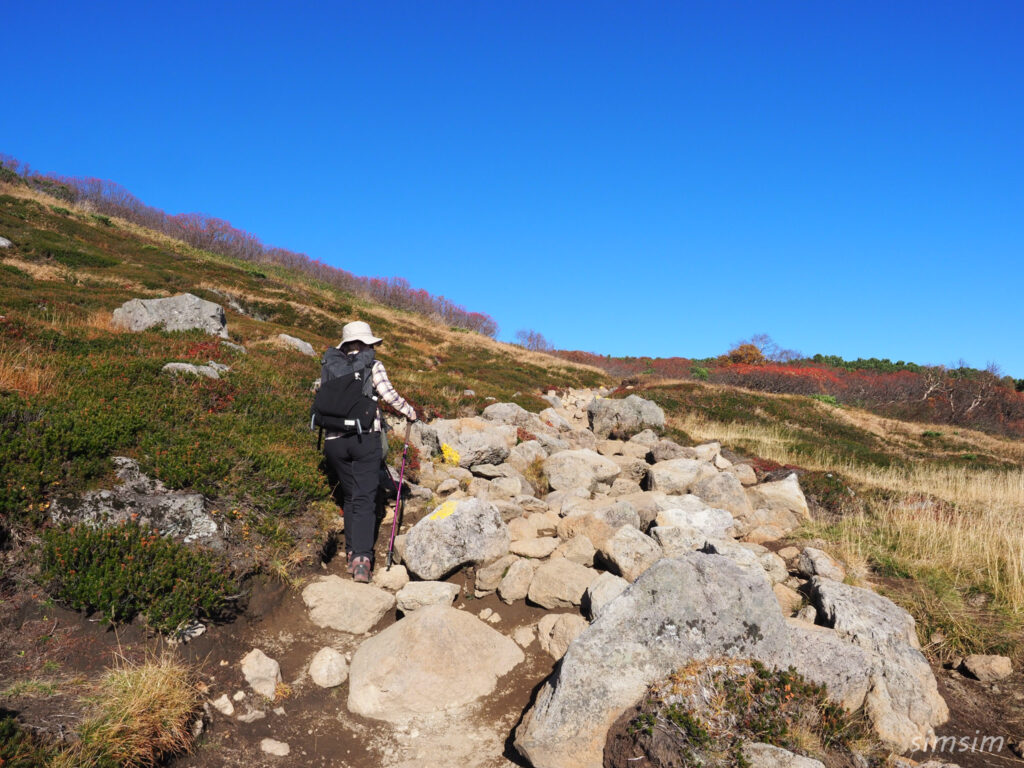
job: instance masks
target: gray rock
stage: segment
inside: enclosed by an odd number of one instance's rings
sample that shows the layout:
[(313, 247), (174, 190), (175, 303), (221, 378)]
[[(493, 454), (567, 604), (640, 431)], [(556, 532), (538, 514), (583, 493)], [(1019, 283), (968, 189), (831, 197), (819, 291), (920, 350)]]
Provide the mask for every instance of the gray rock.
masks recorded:
[(535, 440), (531, 440), (520, 443), (512, 448), (507, 459), (508, 464), (521, 473), (526, 473), (534, 462), (538, 461), (543, 462), (547, 457), (547, 453), (541, 443)]
[(516, 555), (507, 554), (488, 564), (478, 569), (476, 574), (475, 586), (477, 591), (490, 592), (495, 591), (498, 585), (507, 572), (510, 566), (519, 559)]
[(334, 648), (328, 647), (322, 647), (314, 656), (310, 663), (308, 672), (312, 681), (321, 688), (333, 688), (343, 683), (348, 678), (348, 664), (344, 656)]
[(538, 638), (542, 649), (556, 660), (563, 657), (572, 641), (589, 626), (587, 621), (579, 615), (573, 614), (547, 614), (538, 622)]
[(768, 551), (758, 555), (758, 560), (773, 584), (784, 582), (789, 576), (785, 561), (780, 556), (773, 552)]
[(743, 755), (751, 768), (826, 768), (822, 762), (808, 757), (799, 755), (784, 749), (764, 743), (745, 742), (742, 747)]
[(445, 582), (433, 581), (416, 581), (407, 583), (396, 595), (396, 608), (403, 613), (408, 614), (430, 605), (439, 605), (450, 607), (461, 591), (458, 585)]
[(199, 543), (215, 548), (223, 547), (223, 537), (218, 522), (205, 510), (205, 499), (201, 494), (168, 490), (164, 484), (142, 473), (136, 460), (125, 457), (112, 457), (120, 485), (112, 489), (89, 491), (76, 498), (56, 500), (50, 510), (51, 519), (57, 523), (80, 523), (93, 527), (113, 526), (132, 520), (152, 528), (162, 535), (179, 539), (186, 543)]
[(12, 247), (13, 243), (8, 239), (0, 236), (0, 249), (6, 249)]
[(395, 596), (383, 590), (368, 584), (359, 584), (332, 574), (321, 578), (305, 587), (302, 592), (302, 598), (308, 610), (311, 621), (318, 626), (354, 634), (363, 634), (373, 628), (395, 604)]
[(650, 532), (651, 537), (660, 545), (666, 557), (675, 557), (704, 548), (708, 540), (707, 535), (693, 527), (677, 525), (664, 527), (658, 526), (653, 527)]
[(747, 489), (746, 493), (750, 504), (749, 510), (730, 509), (738, 519), (741, 531), (748, 540), (761, 542), (779, 539), (811, 519), (807, 504), (795, 474), (791, 474), (782, 480), (760, 484)]
[(230, 717), (234, 715), (235, 709), (233, 703), (225, 693), (215, 700), (210, 701), (211, 706), (225, 716)]
[(666, 439), (655, 442), (649, 449), (649, 455), (655, 464), (676, 459), (697, 459), (697, 453), (693, 448), (681, 446), (674, 442)]
[(477, 499), (447, 500), (415, 525), (406, 535), (403, 561), (410, 573), (421, 579), (436, 580), (464, 565), (484, 563), (508, 553), (510, 541), (508, 529), (496, 507), (491, 503)]
[(520, 559), (512, 564), (498, 586), (497, 591), (499, 596), (503, 602), (510, 604), (518, 600), (522, 600), (527, 597), (530, 585), (534, 576), (534, 566), (527, 560)]
[[(661, 462), (651, 466), (648, 474), (650, 489), (668, 494), (686, 494), (703, 480), (715, 478), (718, 473), (710, 464), (693, 459), (680, 458)], [(713, 502), (701, 496), (702, 500), (709, 504)]]
[(311, 344), (301, 339), (282, 333), (276, 337), (279, 342), (288, 347), (294, 349), (304, 355), (312, 357), (316, 356), (315, 350)]
[(161, 372), (173, 375), (185, 375), (200, 376), (216, 380), (220, 378), (218, 371), (211, 366), (177, 362), (171, 362), (166, 364), (162, 367)]
[(735, 517), (740, 518), (745, 515), (750, 515), (753, 511), (744, 489), (737, 476), (727, 473), (722, 473), (712, 470), (715, 474), (696, 483), (691, 491), (711, 507), (723, 509), (729, 512)]
[(263, 738), (260, 743), (263, 753), (281, 757), (290, 755), (290, 747), (287, 743), (276, 740), (272, 738)]
[(728, 511), (709, 507), (697, 496), (687, 495), (679, 498), (679, 508), (662, 509), (655, 519), (655, 524), (662, 527), (677, 526), (686, 526), (694, 528), (711, 538), (725, 539), (732, 536), (734, 525), (734, 519)]
[(504, 463), (516, 441), (516, 427), (497, 423), (480, 418), (471, 417), (451, 420), (436, 420), (431, 425), (436, 434), (440, 450), (446, 443), (459, 454), (459, 467), (467, 468), (474, 465)]
[(788, 633), (766, 580), (721, 557), (697, 553), (657, 562), (621, 595), (607, 604), (598, 619), (571, 644), (557, 672), (540, 689), (534, 705), (515, 732), (516, 749), (534, 765), (549, 768), (600, 768), (607, 731), (621, 713), (638, 701), (652, 683), (693, 660), (722, 656), (758, 659), (768, 664), (789, 660)]
[(966, 657), (963, 662), (963, 669), (972, 677), (982, 682), (995, 682), (1010, 676), (1013, 671), (1011, 659), (1007, 657), (998, 655), (989, 655), (973, 654)]
[(355, 714), (400, 724), (418, 716), (451, 710), (473, 702), (493, 692), (499, 680), (526, 658), (517, 644), (468, 613), (444, 606), (427, 606), (407, 616), (363, 643), (354, 654), (350, 669), (348, 709)]
[(530, 412), (515, 403), (493, 403), (485, 408), (482, 413), (482, 417), (487, 420), (516, 427), (521, 427), (531, 432), (543, 431), (546, 425), (538, 415)]
[(726, 471), (736, 476), (745, 487), (756, 485), (757, 481), (757, 477), (755, 472), (751, 466), (747, 464), (736, 464), (726, 469)]
[(571, 538), (563, 543), (552, 553), (552, 557), (562, 557), (585, 566), (593, 566), (596, 550), (589, 538), (585, 534), (580, 534)]
[(241, 659), (241, 670), (245, 679), (255, 692), (269, 699), (275, 699), (277, 686), (282, 680), (279, 663), (258, 649), (253, 649)]
[(221, 342), (222, 346), (226, 347), (239, 354), (247, 354), (246, 348), (242, 345), (235, 343), (222, 339)]
[(811, 605), (803, 605), (797, 613), (795, 617), (796, 619), (809, 624), (815, 624), (817, 617), (817, 610)]
[(650, 429), (645, 429), (629, 438), (629, 442), (640, 444), (649, 448), (654, 445), (657, 444), (660, 439), (657, 433)]
[(842, 582), (846, 576), (845, 569), (829, 555), (820, 549), (805, 546), (797, 559), (797, 569), (804, 576), (808, 578), (816, 575)]
[(556, 537), (543, 537), (539, 538), (527, 539), (512, 542), (510, 545), (510, 552), (527, 558), (540, 559), (547, 557), (553, 553), (560, 543), (560, 539)]
[(634, 581), (663, 555), (661, 548), (655, 541), (635, 528), (628, 526), (622, 526), (605, 543), (599, 550), (604, 557), (623, 578), (630, 582)]
[[(787, 619), (786, 623), (793, 655), (792, 662), (802, 676), (813, 682), (827, 687), (829, 697), (849, 711), (854, 712), (862, 706), (871, 683), (869, 672), (870, 666), (870, 653), (842, 638), (833, 629), (812, 625), (798, 619)], [(776, 585), (776, 589), (784, 585)]]
[(591, 493), (599, 483), (612, 481), (621, 471), (617, 464), (591, 450), (582, 449), (556, 452), (544, 461), (544, 470), (551, 488), (558, 490), (582, 489)]
[(582, 608), (592, 622), (600, 616), (606, 605), (625, 591), (629, 586), (629, 582), (617, 575), (607, 572), (601, 572), (586, 590), (582, 604)]
[(648, 428), (660, 430), (665, 428), (665, 413), (657, 404), (636, 395), (630, 395), (624, 399), (611, 400), (602, 398), (593, 400), (587, 407), (588, 422), (596, 437), (603, 439), (610, 437), (626, 439)]
[(219, 305), (188, 293), (167, 298), (147, 299), (134, 299), (127, 302), (112, 312), (112, 324), (136, 332), (159, 326), (168, 331), (180, 331), (198, 329), (209, 334), (227, 338), (226, 317), (223, 308)]
[(373, 571), (372, 580), (373, 585), (394, 592), (396, 592), (403, 588), (409, 581), (407, 569), (402, 565), (393, 564), (390, 568), (384, 567), (378, 568)]
[(709, 442), (693, 447), (694, 452), (699, 460), (711, 463), (719, 456), (721, 448), (720, 442)]
[(579, 606), (586, 590), (597, 576), (597, 572), (592, 569), (563, 558), (558, 558), (546, 562), (537, 567), (530, 585), (527, 596), (530, 601), (545, 608), (552, 609)]
[(819, 621), (835, 629), (837, 634), (868, 652), (870, 687), (865, 703), (865, 709), (879, 738), (899, 751), (907, 751), (914, 744), (934, 744), (934, 728), (948, 720), (948, 708), (940, 695), (930, 666), (920, 651), (913, 618), (889, 600), (871, 591), (816, 576), (811, 581), (811, 599), (818, 611)]

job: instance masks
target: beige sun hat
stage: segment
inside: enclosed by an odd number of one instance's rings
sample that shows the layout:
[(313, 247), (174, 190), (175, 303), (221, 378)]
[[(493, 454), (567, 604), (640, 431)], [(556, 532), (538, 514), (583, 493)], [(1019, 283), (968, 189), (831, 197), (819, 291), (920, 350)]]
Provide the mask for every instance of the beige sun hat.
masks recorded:
[(345, 344), (352, 341), (360, 341), (368, 345), (373, 345), (381, 342), (383, 339), (373, 336), (369, 324), (362, 321), (354, 321), (343, 326), (341, 343), (337, 346), (340, 348)]

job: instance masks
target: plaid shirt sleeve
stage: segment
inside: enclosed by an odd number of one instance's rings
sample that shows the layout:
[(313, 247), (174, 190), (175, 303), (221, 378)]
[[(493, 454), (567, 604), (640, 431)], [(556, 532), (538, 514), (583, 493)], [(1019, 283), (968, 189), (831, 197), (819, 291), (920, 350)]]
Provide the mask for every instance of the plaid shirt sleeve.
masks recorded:
[(384, 402), (411, 420), (416, 418), (416, 413), (413, 407), (397, 393), (389, 379), (383, 364), (379, 361), (375, 361), (372, 370), (372, 383), (377, 393)]

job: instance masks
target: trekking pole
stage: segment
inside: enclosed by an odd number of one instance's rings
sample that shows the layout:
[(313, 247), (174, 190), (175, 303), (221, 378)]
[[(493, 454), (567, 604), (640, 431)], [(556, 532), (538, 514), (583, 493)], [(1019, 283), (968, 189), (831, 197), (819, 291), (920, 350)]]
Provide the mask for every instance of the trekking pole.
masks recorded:
[(397, 491), (396, 503), (386, 561), (386, 570), (390, 570), (393, 559), (393, 551), (396, 533), (398, 528), (402, 498), (401, 494), (402, 490), (408, 445), (410, 437), (412, 422), (407, 422), (405, 434), (400, 475)]

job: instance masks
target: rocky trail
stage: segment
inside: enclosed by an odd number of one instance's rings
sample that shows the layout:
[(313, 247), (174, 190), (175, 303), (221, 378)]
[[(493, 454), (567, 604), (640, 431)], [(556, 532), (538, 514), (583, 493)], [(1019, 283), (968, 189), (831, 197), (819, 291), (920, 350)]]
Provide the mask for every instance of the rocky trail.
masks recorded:
[[(657, 405), (634, 395), (610, 400), (603, 391), (570, 390), (545, 394), (549, 407), (537, 414), (512, 403), (491, 403), (480, 416), (416, 423), (411, 433), (421, 461), (417, 482), (411, 485), (392, 569), (382, 567), (390, 518), (383, 520), (373, 584), (355, 584), (345, 573), (343, 558), (328, 558), (290, 584), (267, 580), (249, 584), (247, 608), (230, 624), (189, 628), (181, 652), (202, 666), (205, 703), (198, 750), (171, 763), (178, 768), (225, 766), (306, 766), (408, 768), (415, 766), (595, 768), (605, 765), (608, 735), (654, 684), (693, 662), (741, 658), (778, 671), (792, 667), (809, 682), (826, 685), (830, 700), (865, 717), (873, 742), (898, 754), (933, 747), (950, 715), (909, 613), (867, 587), (851, 584), (843, 564), (819, 548), (786, 541), (811, 515), (796, 473), (762, 474), (715, 442), (690, 447), (662, 438), (666, 417)], [(124, 459), (115, 459), (120, 485), (51, 509), (54, 521), (117, 522), (129, 515), (181, 540), (219, 547), (226, 521), (214, 518), (200, 494), (171, 492)], [(72, 634), (79, 645), (132, 653), (151, 644), (135, 626), (117, 636), (79, 620)], [(963, 670), (995, 689), (1014, 672), (1001, 656), (965, 659)], [(753, 766), (823, 764), (753, 743), (745, 753)], [(223, 318), (203, 303), (197, 307), (215, 334)], [(227, 371), (171, 370), (172, 375), (216, 376)], [(52, 609), (58, 623), (75, 624), (72, 614)]]

